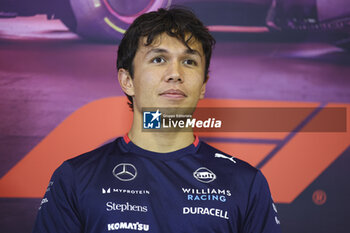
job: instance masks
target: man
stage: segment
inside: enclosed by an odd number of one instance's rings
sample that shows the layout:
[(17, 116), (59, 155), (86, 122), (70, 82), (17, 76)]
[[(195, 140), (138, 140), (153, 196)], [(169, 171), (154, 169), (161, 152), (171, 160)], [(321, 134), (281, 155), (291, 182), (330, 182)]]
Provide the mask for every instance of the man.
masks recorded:
[[(123, 232), (141, 231), (161, 233), (201, 232), (270, 233), (280, 232), (276, 209), (271, 198), (267, 182), (261, 172), (246, 163), (221, 152), (193, 136), (193, 132), (187, 132), (177, 129), (172, 132), (162, 132), (155, 130), (144, 132), (142, 126), (144, 107), (181, 109), (193, 108), (204, 96), (212, 48), (215, 41), (200, 21), (189, 11), (181, 9), (161, 10), (148, 13), (137, 18), (127, 31), (119, 47), (117, 65), (119, 83), (130, 101), (134, 114), (132, 127), (127, 135), (95, 150), (66, 161), (54, 173), (40, 208), (33, 232), (85, 233), (118, 231)], [(155, 118), (160, 116), (154, 113)]]

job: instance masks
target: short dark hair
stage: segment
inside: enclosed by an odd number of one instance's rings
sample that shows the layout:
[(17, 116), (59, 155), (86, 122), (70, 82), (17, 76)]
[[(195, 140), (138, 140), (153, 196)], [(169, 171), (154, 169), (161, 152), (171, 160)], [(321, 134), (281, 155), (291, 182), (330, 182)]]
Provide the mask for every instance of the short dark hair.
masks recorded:
[[(215, 40), (211, 35), (208, 30), (192, 11), (182, 8), (177, 8), (165, 9), (161, 8), (156, 11), (151, 12), (140, 15), (130, 26), (124, 35), (118, 48), (117, 69), (123, 68), (128, 71), (131, 77), (133, 78), (134, 71), (133, 66), (133, 61), (139, 44), (140, 38), (145, 37), (147, 38), (145, 46), (149, 46), (157, 36), (163, 33), (166, 33), (170, 36), (175, 37), (185, 44), (184, 45), (190, 49), (188, 42), (193, 38), (199, 41), (202, 45), (205, 56), (205, 73), (204, 82), (206, 82), (209, 71), (210, 59), (211, 59), (212, 49), (215, 44)], [(127, 95), (129, 101), (129, 105), (133, 110), (133, 102), (132, 97)], [(185, 37), (189, 34), (188, 38)]]

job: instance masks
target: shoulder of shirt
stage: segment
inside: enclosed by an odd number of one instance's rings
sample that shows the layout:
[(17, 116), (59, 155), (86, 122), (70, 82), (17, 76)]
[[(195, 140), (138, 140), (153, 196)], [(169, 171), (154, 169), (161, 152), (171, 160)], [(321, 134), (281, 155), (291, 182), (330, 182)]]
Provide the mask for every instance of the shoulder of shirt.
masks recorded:
[[(239, 169), (239, 170), (254, 174), (255, 175), (259, 170), (248, 163), (236, 157), (240, 155), (231, 155), (221, 151), (212, 146), (211, 146), (206, 143), (202, 141), (201, 142), (201, 148), (199, 152), (200, 153), (204, 153), (207, 157), (207, 159), (212, 161), (213, 163), (217, 164), (223, 168), (224, 167), (228, 167), (234, 169)], [(232, 157), (235, 162), (231, 160), (223, 158), (219, 158), (214, 155), (217, 153), (226, 156), (230, 158)]]
[(65, 161), (66, 164), (68, 164), (74, 168), (90, 164), (93, 165), (97, 165), (99, 161), (105, 159), (107, 155), (108, 156), (114, 154), (118, 148), (117, 142), (118, 138), (104, 145), (90, 151), (77, 156), (72, 158)]

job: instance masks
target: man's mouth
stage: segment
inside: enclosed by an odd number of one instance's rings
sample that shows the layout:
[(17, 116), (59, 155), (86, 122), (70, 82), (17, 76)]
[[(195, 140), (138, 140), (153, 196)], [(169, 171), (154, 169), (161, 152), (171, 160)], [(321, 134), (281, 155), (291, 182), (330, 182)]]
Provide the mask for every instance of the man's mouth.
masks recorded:
[(170, 89), (168, 90), (167, 90), (159, 94), (160, 96), (170, 98), (184, 98), (188, 96), (182, 91), (178, 89)]

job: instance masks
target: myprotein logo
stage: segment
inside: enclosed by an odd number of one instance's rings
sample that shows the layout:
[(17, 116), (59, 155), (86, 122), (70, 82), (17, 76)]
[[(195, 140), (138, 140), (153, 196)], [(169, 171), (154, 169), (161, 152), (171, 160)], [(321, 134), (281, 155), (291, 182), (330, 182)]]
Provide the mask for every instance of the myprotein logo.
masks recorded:
[(216, 178), (216, 176), (212, 171), (205, 167), (200, 167), (202, 168), (198, 168), (193, 174), (194, 178), (201, 182), (205, 183), (209, 183), (215, 180)]
[(125, 230), (143, 231), (149, 231), (149, 225), (147, 224), (143, 224), (138, 222), (134, 223), (128, 222), (119, 222), (115, 223), (107, 224), (107, 230), (109, 231), (122, 230), (127, 229)]
[(205, 189), (182, 188), (183, 193), (186, 195), (186, 200), (191, 201), (216, 201), (225, 202), (227, 201), (227, 197), (231, 197), (231, 192), (230, 190), (220, 189), (213, 189), (209, 188)]
[(112, 172), (115, 177), (122, 181), (130, 181), (135, 179), (137, 175), (137, 170), (135, 166), (129, 163), (121, 163), (114, 167), (113, 172)]
[(123, 194), (140, 195), (149, 195), (150, 193), (150, 191), (148, 190), (138, 190), (124, 189), (116, 188), (112, 188), (108, 187), (110, 188), (102, 188), (102, 194), (118, 193)]
[(135, 212), (146, 212), (148, 211), (147, 206), (142, 206), (129, 204), (129, 202), (127, 202), (123, 204), (121, 204), (113, 202), (107, 202), (106, 205), (106, 210), (109, 211), (118, 211), (122, 212), (126, 211)]
[(110, 193), (111, 193), (111, 188), (106, 189), (102, 188), (102, 192), (103, 194)]

